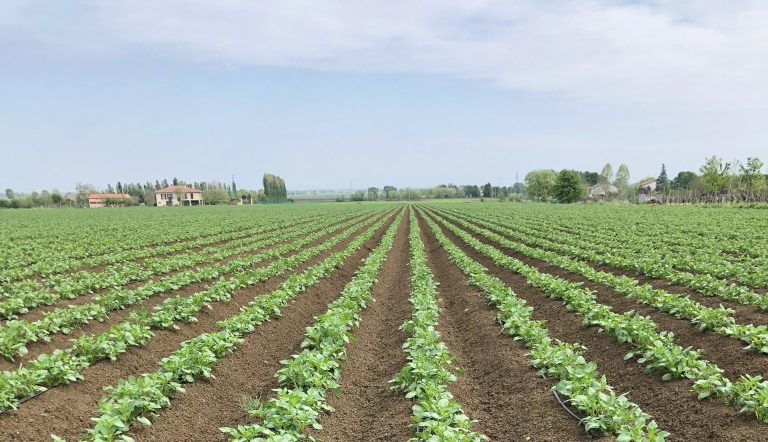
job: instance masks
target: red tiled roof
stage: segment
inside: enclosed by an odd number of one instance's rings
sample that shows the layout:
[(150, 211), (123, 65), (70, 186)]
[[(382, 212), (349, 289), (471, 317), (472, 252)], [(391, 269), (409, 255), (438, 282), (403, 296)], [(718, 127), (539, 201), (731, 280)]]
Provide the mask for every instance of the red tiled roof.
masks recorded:
[(189, 187), (181, 185), (177, 186), (171, 186), (157, 190), (156, 189), (155, 193), (172, 193), (178, 190), (189, 193), (202, 193), (202, 190), (196, 189)]
[(104, 193), (93, 193), (88, 195), (89, 200), (90, 199), (95, 199), (116, 198), (130, 198), (130, 195), (126, 194)]

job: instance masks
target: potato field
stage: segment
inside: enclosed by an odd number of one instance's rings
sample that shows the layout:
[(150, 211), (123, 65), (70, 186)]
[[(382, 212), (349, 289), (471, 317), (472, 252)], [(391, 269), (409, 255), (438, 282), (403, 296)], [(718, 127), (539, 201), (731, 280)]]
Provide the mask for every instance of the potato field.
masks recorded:
[(0, 441), (296, 441), (485, 441), (639, 441), (768, 440), (768, 288), (768, 210), (717, 207), (537, 204), (484, 202), (382, 202), (208, 207), (34, 210), (0, 214)]

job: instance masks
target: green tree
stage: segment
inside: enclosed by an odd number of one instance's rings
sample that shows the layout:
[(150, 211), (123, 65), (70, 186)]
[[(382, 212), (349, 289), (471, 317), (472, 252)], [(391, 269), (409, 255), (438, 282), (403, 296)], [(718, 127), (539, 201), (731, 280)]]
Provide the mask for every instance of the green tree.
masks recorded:
[(690, 171), (680, 171), (677, 175), (671, 182), (671, 187), (677, 190), (683, 190), (688, 189), (691, 183), (697, 178), (697, 173)]
[(468, 197), (480, 197), (481, 193), (479, 187), (476, 185), (466, 185), (462, 187), (465, 195)]
[(764, 165), (762, 161), (755, 157), (748, 157), (746, 165), (740, 165), (740, 170), (742, 177), (742, 181), (744, 184), (747, 194), (750, 200), (753, 196), (756, 188), (762, 188), (766, 178), (762, 173), (762, 169)]
[(666, 168), (664, 163), (662, 166), (659, 176), (657, 177), (656, 190), (663, 195), (663, 201), (666, 202), (671, 189), (671, 184), (668, 178)]
[(375, 187), (369, 187), (367, 193), (368, 200), (373, 201), (374, 201), (378, 200), (379, 190), (379, 188)]
[(388, 199), (391, 198), (395, 196), (398, 189), (393, 186), (387, 185), (383, 187), (384, 196)]
[(557, 176), (556, 182), (553, 191), (553, 193), (558, 202), (563, 203), (571, 203), (583, 200), (586, 194), (586, 187), (578, 171), (573, 170), (563, 169)]
[(704, 186), (704, 190), (708, 193), (723, 193), (725, 192), (730, 181), (730, 177), (729, 173), (731, 165), (730, 163), (724, 163), (721, 158), (713, 156), (706, 159), (705, 163), (700, 169)]
[(627, 198), (629, 194), (629, 190), (630, 174), (627, 164), (621, 164), (616, 172), (616, 176), (614, 182), (614, 186), (616, 187), (619, 197), (623, 199)]
[(487, 183), (482, 186), (482, 196), (487, 198), (492, 196), (492, 187), (491, 183)]
[(599, 178), (598, 183), (600, 184), (607, 185), (611, 183), (614, 179), (613, 170), (611, 163), (606, 163), (601, 172)]
[(10, 200), (14, 199), (14, 192), (12, 189), (8, 188), (5, 189), (5, 194), (8, 199)]
[(549, 169), (545, 169), (543, 170), (535, 170), (527, 173), (524, 180), (527, 193), (533, 200), (544, 201), (552, 196), (552, 192), (558, 177), (558, 175), (556, 171)]
[(579, 173), (581, 174), (583, 181), (587, 184), (585, 185), (592, 186), (597, 185), (599, 181), (600, 175), (599, 173), (591, 171), (584, 171)]

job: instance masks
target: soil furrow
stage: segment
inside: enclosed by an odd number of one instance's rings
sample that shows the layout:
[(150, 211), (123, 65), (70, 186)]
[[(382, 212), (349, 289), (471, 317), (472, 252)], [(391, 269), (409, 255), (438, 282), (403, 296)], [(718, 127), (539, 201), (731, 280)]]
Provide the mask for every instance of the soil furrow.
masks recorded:
[(330, 394), (328, 402), (336, 411), (325, 415), (319, 421), (324, 430), (309, 432), (326, 442), (359, 440), (363, 434), (366, 441), (383, 441), (406, 440), (413, 434), (409, 426), (411, 414), (411, 403), (402, 392), (390, 389), (389, 381), (395, 377), (407, 361), (402, 346), (409, 334), (398, 329), (411, 315), (409, 272), (408, 216), (401, 223), (391, 251), (384, 264), (372, 294), (374, 301), (364, 310), (359, 328), (354, 330), (355, 340), (348, 346), (348, 358), (341, 366), (342, 373), (340, 381), (341, 391), (339, 395)]
[(420, 219), (423, 240), (427, 249), (429, 264), (438, 283), (439, 296), (443, 301), (438, 329), (457, 364), (463, 371), (449, 388), (468, 416), (477, 421), (472, 428), (494, 440), (571, 441), (591, 439), (575, 419), (571, 418), (549, 391), (555, 382), (540, 378), (531, 364), (528, 352), (523, 343), (503, 334), (496, 320), (496, 312), (489, 306), (483, 293), (470, 286), (466, 277), (449, 259), (447, 252), (441, 247), (425, 223)]
[[(282, 317), (263, 324), (246, 336), (235, 352), (224, 357), (214, 368), (214, 379), (200, 380), (185, 387), (187, 393), (177, 396), (170, 408), (163, 409), (152, 422), (152, 426), (135, 426), (129, 435), (138, 441), (224, 441), (228, 437), (219, 431), (219, 427), (234, 426), (251, 422), (243, 408), (243, 401), (248, 398), (266, 399), (278, 385), (274, 374), (281, 366), (281, 361), (300, 351), (300, 345), (304, 338), (305, 328), (311, 324), (315, 316), (325, 311), (328, 304), (339, 296), (344, 286), (351, 278), (364, 259), (380, 240), (389, 224), (384, 226), (358, 251), (353, 254), (335, 274), (320, 281), (304, 293), (299, 295), (294, 302), (284, 309)], [(179, 428), (178, 422), (185, 422), (184, 428)]]
[[(110, 312), (108, 320), (103, 322), (92, 321), (68, 334), (56, 333), (50, 336), (50, 342), (41, 341), (28, 344), (29, 353), (24, 356), (16, 358), (16, 362), (11, 362), (0, 358), (0, 370), (11, 370), (17, 367), (19, 363), (25, 363), (34, 359), (42, 353), (48, 353), (57, 348), (65, 348), (70, 346), (70, 340), (85, 335), (95, 334), (106, 330), (111, 326), (124, 320), (133, 312), (145, 308), (151, 310), (154, 306), (158, 305), (168, 298), (180, 295), (184, 296), (193, 294), (206, 289), (214, 281), (202, 281), (174, 290), (169, 291), (156, 295), (123, 309)], [(291, 239), (266, 247), (259, 248), (247, 253), (242, 254), (242, 256), (257, 254), (296, 239)], [(254, 265), (249, 268), (261, 268), (269, 265), (279, 258), (269, 258)], [(322, 243), (332, 235), (329, 235), (303, 246), (302, 250)], [(237, 258), (232, 257), (222, 261), (217, 261), (218, 265)], [(364, 219), (366, 226), (372, 223), (372, 219)], [(232, 273), (224, 273), (221, 277), (230, 277)], [(295, 251), (290, 254), (299, 253)]]
[[(717, 307), (721, 305), (734, 310), (734, 316), (738, 322), (747, 324), (751, 323), (757, 325), (768, 325), (768, 314), (755, 306), (741, 304), (727, 300), (717, 296), (708, 296), (694, 289), (683, 286), (662, 278), (657, 278), (633, 271), (605, 264), (596, 263), (591, 261), (581, 260), (598, 270), (619, 275), (623, 275), (637, 280), (642, 284), (649, 284), (655, 288), (667, 291), (671, 293), (685, 295), (702, 304), (711, 307)], [(558, 253), (562, 252), (521, 240), (504, 232), (503, 228), (515, 230), (514, 226), (505, 226), (503, 227), (489, 229), (513, 241), (519, 242), (533, 248), (540, 248)]]
[(527, 301), (534, 310), (534, 320), (545, 320), (551, 337), (571, 342), (578, 342), (585, 346), (585, 357), (596, 362), (600, 371), (606, 376), (608, 383), (620, 393), (627, 393), (628, 397), (654, 418), (662, 428), (672, 433), (675, 440), (766, 440), (768, 428), (748, 414), (739, 413), (737, 409), (714, 400), (698, 400), (690, 390), (691, 382), (686, 380), (661, 381), (660, 374), (646, 373), (643, 366), (632, 360), (624, 360), (624, 356), (635, 348), (628, 344), (620, 344), (610, 335), (600, 332), (594, 327), (581, 326), (581, 316), (567, 310), (560, 301), (549, 297), (540, 290), (528, 285), (524, 277), (494, 265), (490, 259), (472, 249), (447, 229), (443, 229), (446, 235), (471, 257), (482, 264), (503, 281), (519, 296)]
[[(140, 348), (132, 347), (114, 363), (102, 361), (87, 369), (83, 373), (85, 379), (72, 384), (56, 388), (23, 404), (19, 410), (0, 414), (0, 440), (19, 441), (50, 440), (50, 432), (69, 439), (77, 439), (91, 424), (90, 418), (95, 412), (104, 386), (115, 384), (118, 379), (156, 370), (160, 360), (176, 350), (181, 342), (204, 333), (218, 330), (216, 323), (236, 313), (254, 297), (272, 290), (283, 280), (283, 276), (274, 278), (235, 293), (230, 301), (223, 303), (214, 303), (211, 310), (204, 309), (198, 316), (198, 322), (178, 324), (181, 329), (157, 331), (148, 344)], [(297, 267), (294, 271), (299, 272), (311, 265), (319, 262), (330, 254), (343, 248), (353, 236), (361, 233), (362, 229), (332, 248)], [(377, 234), (378, 239), (384, 232), (383, 227)]]
[(754, 350), (745, 350), (746, 343), (711, 331), (701, 331), (689, 320), (676, 318), (672, 315), (662, 312), (651, 306), (639, 304), (619, 293), (603, 285), (592, 282), (585, 278), (556, 266), (525, 255), (503, 246), (478, 234), (463, 229), (468, 233), (482, 242), (497, 248), (507, 255), (519, 260), (539, 270), (570, 281), (580, 283), (586, 288), (595, 293), (597, 302), (611, 306), (618, 313), (633, 310), (644, 316), (648, 316), (659, 325), (659, 330), (673, 331), (677, 344), (683, 346), (704, 349), (704, 358), (713, 362), (725, 371), (726, 376), (733, 380), (744, 374), (759, 374), (768, 370), (768, 355), (762, 354)]

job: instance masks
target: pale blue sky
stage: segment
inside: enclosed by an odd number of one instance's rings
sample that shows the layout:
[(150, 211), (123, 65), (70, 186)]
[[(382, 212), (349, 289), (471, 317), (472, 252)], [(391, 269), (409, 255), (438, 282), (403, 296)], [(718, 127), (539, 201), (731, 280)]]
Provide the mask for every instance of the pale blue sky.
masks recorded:
[(697, 169), (705, 156), (715, 154), (730, 159), (756, 155), (768, 158), (768, 5), (744, 2), (736, 9), (727, 2), (546, 2), (445, 2), (249, 1), (237, 0), (72, 2), (0, 0), (0, 160), (4, 164), (0, 185), (23, 191), (56, 187), (66, 191), (80, 181), (105, 186), (107, 182), (171, 178), (227, 181), (233, 173), (240, 187), (258, 187), (263, 172), (282, 174), (290, 189), (383, 186), (427, 186), (445, 182), (509, 184), (535, 167), (600, 169), (606, 161), (629, 164), (633, 180), (656, 174), (663, 161), (671, 172)]

